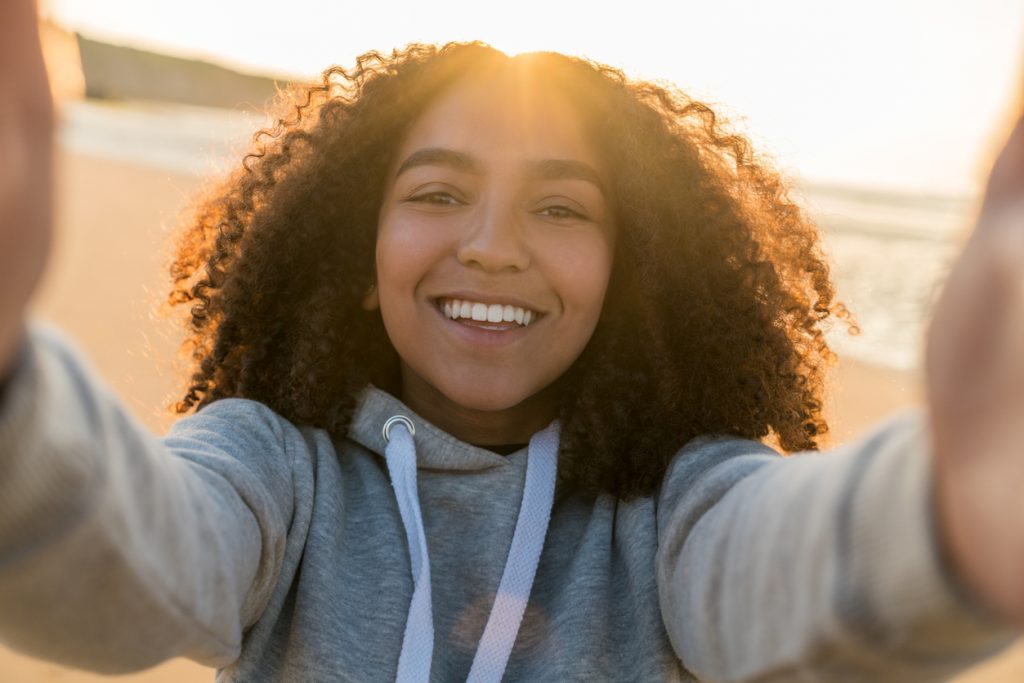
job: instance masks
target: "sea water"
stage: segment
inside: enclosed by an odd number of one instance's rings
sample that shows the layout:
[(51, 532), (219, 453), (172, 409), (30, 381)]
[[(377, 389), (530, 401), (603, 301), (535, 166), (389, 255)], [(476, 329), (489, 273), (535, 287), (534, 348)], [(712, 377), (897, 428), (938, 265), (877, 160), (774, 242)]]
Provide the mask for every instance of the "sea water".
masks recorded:
[[(927, 322), (938, 293), (963, 238), (975, 206), (974, 198), (944, 195), (912, 194), (884, 188), (865, 189), (807, 182), (792, 194), (821, 229), (839, 300), (843, 301), (856, 317), (861, 334), (851, 337), (842, 323), (833, 324), (826, 338), (839, 354), (895, 368), (912, 370), (920, 368)], [(83, 101), (67, 103), (62, 109), (59, 141), (62, 146), (81, 154), (111, 158), (204, 177), (218, 177), (238, 167), (256, 131), (270, 123), (262, 112), (219, 110), (174, 104)]]
[(139, 164), (198, 176), (217, 176), (232, 170), (240, 163), (255, 132), (271, 122), (261, 113), (152, 102), (114, 102), (86, 100), (65, 103), (61, 107), (58, 137), (59, 144), (77, 153)]
[(912, 194), (879, 188), (868, 190), (807, 183), (802, 188), (804, 208), (822, 230), (825, 251), (830, 262), (838, 298), (853, 312), (860, 329), (859, 336), (850, 336), (842, 324), (834, 325), (828, 337), (831, 346), (840, 354), (899, 369), (919, 370), (922, 366), (927, 325), (943, 284), (969, 228), (976, 205), (975, 199), (967, 196)]

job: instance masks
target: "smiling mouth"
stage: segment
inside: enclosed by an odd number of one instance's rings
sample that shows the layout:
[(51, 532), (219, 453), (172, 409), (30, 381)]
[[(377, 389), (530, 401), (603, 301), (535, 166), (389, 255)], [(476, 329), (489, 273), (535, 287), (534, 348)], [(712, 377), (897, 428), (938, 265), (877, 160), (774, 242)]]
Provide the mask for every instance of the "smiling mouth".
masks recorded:
[(496, 331), (504, 331), (528, 327), (542, 318), (543, 314), (533, 310), (508, 304), (491, 304), (451, 298), (439, 298), (434, 300), (434, 305), (445, 318), (464, 325)]

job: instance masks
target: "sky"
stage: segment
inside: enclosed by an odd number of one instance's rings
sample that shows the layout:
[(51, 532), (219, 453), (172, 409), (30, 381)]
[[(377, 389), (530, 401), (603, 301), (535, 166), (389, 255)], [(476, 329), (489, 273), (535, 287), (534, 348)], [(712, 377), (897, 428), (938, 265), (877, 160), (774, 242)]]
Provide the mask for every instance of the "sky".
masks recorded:
[(242, 70), (309, 79), (331, 64), (351, 65), (358, 54), (371, 49), (387, 51), (414, 41), (483, 40), (510, 54), (535, 50), (552, 50), (584, 56), (624, 69), (631, 76), (670, 81), (725, 115), (769, 158), (795, 179), (926, 193), (977, 194), (1000, 137), (1024, 88), (1024, 0), (862, 0), (855, 2), (812, 0), (756, 0), (588, 2), (448, 0), (356, 4), (339, 0), (290, 0), (286, 3), (257, 0), (41, 0), (44, 11), (61, 23), (96, 38), (218, 62)]

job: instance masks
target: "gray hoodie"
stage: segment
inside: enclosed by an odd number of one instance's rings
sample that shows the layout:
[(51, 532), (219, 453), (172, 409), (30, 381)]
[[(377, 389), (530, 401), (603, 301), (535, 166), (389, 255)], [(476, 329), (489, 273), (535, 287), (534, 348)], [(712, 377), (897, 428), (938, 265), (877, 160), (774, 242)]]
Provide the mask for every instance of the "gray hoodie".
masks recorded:
[[(475, 681), (938, 681), (1003, 648), (1015, 635), (975, 603), (947, 571), (935, 531), (929, 493), (929, 443), (922, 412), (908, 411), (843, 449), (783, 458), (763, 444), (724, 435), (693, 440), (675, 456), (657, 494), (626, 503), (605, 495), (586, 497), (557, 488), (543, 462), (557, 445), (557, 421), (529, 448), (504, 456), (460, 441), (420, 418), (396, 398), (372, 386), (364, 390), (347, 439), (333, 442), (324, 430), (292, 424), (255, 400), (222, 399), (179, 421), (160, 439), (137, 423), (61, 332), (34, 319), (0, 410), (0, 642), (31, 655), (99, 672), (128, 673), (180, 655), (217, 668), (219, 681), (396, 681), (401, 657), (407, 661), (403, 680), (465, 681), (473, 668)], [(383, 423), (399, 414), (407, 419), (398, 432), (385, 442)], [(523, 506), (523, 532), (513, 539)], [(537, 460), (530, 484), (526, 465)]]

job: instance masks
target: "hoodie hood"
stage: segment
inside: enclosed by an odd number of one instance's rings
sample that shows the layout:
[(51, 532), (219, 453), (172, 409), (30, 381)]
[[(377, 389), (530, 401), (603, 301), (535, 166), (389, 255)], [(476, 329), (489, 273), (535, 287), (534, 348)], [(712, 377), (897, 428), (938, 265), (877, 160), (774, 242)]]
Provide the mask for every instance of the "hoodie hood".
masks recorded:
[(387, 444), (382, 433), (383, 424), (390, 418), (398, 414), (407, 416), (415, 426), (416, 460), (418, 468), (441, 470), (468, 471), (510, 466), (510, 459), (526, 458), (528, 448), (524, 448), (509, 455), (501, 455), (494, 452), (462, 441), (443, 431), (414, 412), (400, 400), (388, 393), (369, 384), (359, 397), (348, 432), (348, 437), (378, 455), (384, 456)]

